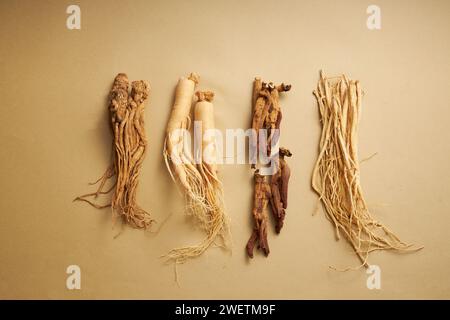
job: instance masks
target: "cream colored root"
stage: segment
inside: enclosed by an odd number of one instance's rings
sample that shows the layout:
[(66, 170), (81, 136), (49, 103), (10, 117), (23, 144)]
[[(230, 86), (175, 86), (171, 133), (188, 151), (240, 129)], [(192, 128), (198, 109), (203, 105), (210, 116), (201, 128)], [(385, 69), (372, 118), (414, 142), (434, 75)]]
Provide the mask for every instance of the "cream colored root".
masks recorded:
[[(217, 239), (219, 236), (222, 240), (224, 236), (224, 230), (223, 225), (227, 223), (227, 222), (216, 218), (221, 216), (220, 214), (211, 214), (218, 220), (210, 220), (208, 227), (209, 231), (203, 241), (199, 245), (189, 246), (182, 247), (173, 249), (166, 255), (164, 257), (177, 263), (183, 263), (192, 258), (198, 257), (206, 251)], [(227, 245), (224, 241), (224, 245), (221, 247), (227, 247)]]
[[(326, 78), (321, 71), (317, 89), (313, 92), (317, 100), (322, 126), (322, 132), (319, 144), (319, 155), (313, 171), (312, 180), (313, 189), (317, 192), (325, 210), (327, 218), (334, 224), (338, 240), (341, 233), (346, 238), (361, 261), (361, 266), (368, 267), (368, 258), (370, 253), (377, 250), (392, 250), (404, 252), (420, 250), (421, 248), (402, 242), (395, 234), (382, 224), (373, 219), (364, 199), (360, 183), (359, 162), (357, 152), (357, 132), (361, 109), (362, 91), (358, 81), (349, 80), (346, 76)], [(353, 269), (349, 268), (343, 270), (332, 267), (333, 269), (343, 271)]]
[(229, 222), (224, 214), (223, 201), (222, 195), (218, 194), (219, 190), (210, 189), (207, 202), (209, 207), (208, 214), (208, 220), (202, 224), (203, 228), (206, 233), (206, 236), (200, 244), (172, 249), (169, 253), (164, 256), (166, 259), (175, 261), (177, 263), (183, 263), (192, 258), (198, 257), (206, 251), (210, 247), (218, 241), (219, 241), (218, 246), (227, 249), (230, 247), (230, 239)]
[[(172, 134), (176, 129), (189, 130), (190, 126), (190, 112), (194, 95), (195, 87), (198, 83), (199, 77), (193, 73), (187, 78), (180, 78), (176, 88), (175, 99), (172, 109), (166, 132), (163, 154), (167, 168), (174, 182), (181, 187), (183, 193), (185, 194), (186, 208), (187, 213), (193, 216), (201, 225), (205, 229), (208, 222), (207, 215), (208, 210), (206, 202), (206, 194), (201, 175), (195, 165), (190, 150), (190, 146), (186, 146), (183, 135), (176, 136)], [(177, 156), (176, 161), (171, 156)]]
[[(207, 163), (202, 160), (201, 164), (197, 165), (201, 178), (201, 183), (197, 185), (201, 189), (201, 193), (203, 197), (201, 207), (196, 211), (196, 216), (201, 225), (202, 229), (206, 232), (206, 236), (200, 244), (196, 245), (177, 248), (170, 251), (165, 257), (178, 263), (183, 263), (190, 259), (198, 256), (202, 254), (213, 244), (229, 249), (229, 239), (231, 238), (228, 219), (225, 213), (223, 192), (223, 188), (217, 173), (216, 159), (212, 156), (212, 163)], [(203, 133), (209, 129), (214, 129), (214, 115), (212, 101), (214, 94), (211, 92), (197, 92), (198, 101), (195, 106), (194, 113), (196, 121), (201, 121), (202, 125), (202, 149), (205, 150), (208, 145), (215, 142), (214, 139), (206, 139)]]
[[(176, 183), (177, 180), (188, 193), (191, 186), (189, 186), (185, 172), (185, 163), (176, 163), (171, 158), (172, 153), (174, 150), (174, 146), (183, 146), (184, 149), (183, 135), (179, 136), (176, 140), (173, 134), (175, 130), (187, 130), (189, 123), (189, 115), (192, 103), (195, 87), (198, 82), (198, 76), (193, 73), (187, 78), (180, 78), (177, 85), (176, 89), (174, 105), (173, 105), (166, 131), (166, 136), (163, 154), (167, 168), (172, 178)], [(184, 150), (177, 150), (178, 162), (181, 162)]]
[[(198, 84), (199, 78), (195, 73), (191, 73), (188, 78), (180, 78), (176, 87), (175, 100), (171, 112), (166, 132), (163, 154), (167, 168), (174, 182), (180, 185), (187, 197), (191, 213), (197, 216), (201, 215), (201, 209), (204, 197), (201, 182), (201, 177), (193, 164), (193, 160), (188, 149), (185, 144), (183, 135), (176, 137), (172, 134), (176, 129), (188, 130), (190, 125), (190, 120), (189, 116), (195, 90), (195, 86)], [(176, 151), (177, 161), (171, 158), (172, 152)], [(177, 150), (173, 150), (175, 146), (179, 146)]]

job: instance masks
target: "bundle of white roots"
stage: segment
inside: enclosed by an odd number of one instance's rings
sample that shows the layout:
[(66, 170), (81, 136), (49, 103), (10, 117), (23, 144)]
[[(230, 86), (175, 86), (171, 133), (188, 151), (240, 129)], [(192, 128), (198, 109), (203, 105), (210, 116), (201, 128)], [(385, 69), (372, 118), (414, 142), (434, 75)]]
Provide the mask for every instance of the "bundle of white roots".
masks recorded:
[(408, 251), (421, 249), (401, 241), (391, 230), (373, 218), (364, 199), (360, 183), (360, 171), (359, 167), (357, 134), (361, 108), (362, 91), (359, 82), (348, 79), (345, 75), (326, 79), (321, 71), (317, 88), (313, 93), (317, 99), (322, 127), (319, 156), (313, 171), (312, 186), (319, 195), (327, 216), (335, 226), (336, 237), (340, 240), (341, 234), (347, 239), (362, 262), (361, 266), (367, 267), (369, 253), (378, 250), (387, 250)]
[[(167, 168), (173, 180), (180, 188), (185, 197), (187, 215), (192, 215), (206, 234), (204, 239), (197, 245), (181, 247), (170, 250), (164, 257), (177, 263), (184, 263), (190, 258), (199, 256), (214, 244), (227, 249), (229, 240), (229, 226), (224, 207), (223, 188), (216, 171), (211, 169), (211, 166), (203, 161), (199, 164), (195, 164), (191, 151), (191, 146), (186, 141), (184, 133), (188, 132), (190, 128), (190, 113), (195, 87), (198, 82), (199, 78), (196, 74), (192, 74), (187, 78), (181, 78), (177, 86), (175, 100), (167, 128), (163, 154)], [(213, 95), (209, 93), (205, 95), (199, 93), (199, 99), (206, 99), (209, 103), (212, 99)]]

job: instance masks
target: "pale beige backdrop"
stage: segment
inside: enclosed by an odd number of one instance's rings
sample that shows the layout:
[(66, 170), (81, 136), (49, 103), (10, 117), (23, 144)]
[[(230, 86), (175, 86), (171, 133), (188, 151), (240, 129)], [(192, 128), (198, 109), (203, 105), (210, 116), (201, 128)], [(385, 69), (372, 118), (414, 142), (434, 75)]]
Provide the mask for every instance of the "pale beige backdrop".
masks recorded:
[[(449, 44), (450, 34), (450, 1), (258, 1), (0, 1), (0, 96), (1, 102), (0, 151), (0, 298), (175, 298), (272, 298), (276, 299), (333, 298), (450, 298), (450, 268), (449, 235), (450, 213)], [(271, 254), (267, 259), (258, 253), (251, 262), (245, 257), (244, 247), (251, 231), (252, 172), (247, 165), (226, 165), (221, 168), (234, 241), (233, 255), (214, 248), (201, 257), (179, 267), (180, 287), (174, 282), (174, 268), (158, 258), (173, 247), (198, 242), (202, 235), (183, 215), (183, 203), (165, 169), (162, 157), (163, 137), (177, 79), (192, 71), (201, 74), (201, 87), (216, 91), (216, 120), (218, 128), (248, 128), (251, 114), (250, 102), (252, 81), (256, 75), (272, 81), (292, 83), (293, 89), (283, 97), (282, 144), (292, 149), (290, 199), (285, 226), (279, 236), (270, 231)], [(382, 269), (382, 290), (367, 290), (365, 270), (341, 273), (330, 270), (328, 266), (355, 266), (359, 262), (345, 241), (335, 241), (332, 227), (322, 212), (312, 217), (317, 198), (310, 187), (310, 176), (316, 157), (320, 128), (316, 103), (312, 94), (320, 68), (330, 75), (343, 73), (360, 80), (365, 92), (360, 137), (360, 157), (379, 154), (362, 165), (362, 184), (373, 215), (397, 232), (403, 240), (424, 245), (426, 249), (415, 254), (376, 253), (369, 261)], [(150, 102), (146, 111), (146, 128), (149, 139), (149, 150), (143, 167), (138, 195), (140, 204), (158, 220), (159, 234), (148, 233), (128, 228), (115, 240), (109, 210), (99, 211), (83, 203), (71, 203), (74, 196), (94, 190), (86, 184), (101, 175), (109, 163), (110, 138), (106, 99), (114, 76), (125, 71), (131, 79), (147, 79), (152, 87)], [(382, 8), (382, 30), (372, 32), (366, 28), (366, 7), (375, 2)], [(66, 290), (66, 266), (77, 263), (82, 269), (82, 290)], [(66, 7), (74, 2), (81, 6), (82, 29), (71, 31), (66, 28)]]

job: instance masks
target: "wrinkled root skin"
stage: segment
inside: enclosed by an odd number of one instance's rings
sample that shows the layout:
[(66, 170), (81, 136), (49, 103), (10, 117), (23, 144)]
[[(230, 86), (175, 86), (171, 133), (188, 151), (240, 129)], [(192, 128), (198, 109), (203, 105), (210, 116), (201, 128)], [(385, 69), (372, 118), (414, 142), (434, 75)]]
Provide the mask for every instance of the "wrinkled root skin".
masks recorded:
[[(279, 157), (276, 164), (278, 169), (274, 175), (265, 177), (261, 176), (258, 170), (255, 171), (255, 181), (254, 204), (252, 213), (255, 223), (251, 236), (246, 247), (247, 255), (252, 259), (254, 248), (257, 245), (267, 257), (269, 253), (269, 247), (267, 237), (268, 218), (265, 210), (269, 202), (275, 224), (275, 230), (278, 234), (283, 227), (287, 206), (287, 200), (288, 186), (290, 175), (290, 169), (284, 158), (286, 156), (290, 157), (292, 155), (288, 149), (279, 148)], [(256, 169), (256, 162), (260, 147), (261, 147), (269, 158), (272, 154), (272, 143), (276, 139), (275, 134), (280, 128), (282, 118), (282, 114), (279, 99), (279, 94), (290, 90), (291, 86), (283, 83), (277, 86), (270, 82), (268, 83), (264, 82), (259, 78), (255, 78), (253, 85), (252, 104), (253, 108), (252, 121), (252, 128), (256, 135), (256, 139), (252, 139), (252, 150), (254, 150), (251, 168)], [(260, 141), (259, 133), (261, 129), (265, 129), (267, 134), (267, 141)]]
[(258, 169), (254, 175), (255, 188), (253, 209), (254, 227), (252, 234), (248, 242), (246, 247), (248, 256), (253, 259), (254, 246), (258, 245), (258, 249), (261, 249), (266, 256), (268, 256), (270, 251), (267, 238), (267, 233), (268, 217), (266, 209), (270, 200), (271, 195), (271, 191), (270, 186), (265, 176), (260, 175)]
[(281, 188), (281, 174), (278, 173), (272, 177), (270, 185), (271, 187), (271, 197), (270, 199), (273, 217), (275, 221), (275, 227), (276, 233), (280, 233), (282, 227), (284, 222), (285, 212), (281, 198), (280, 190)]
[[(255, 141), (257, 146), (253, 145), (254, 150), (259, 150), (259, 135), (258, 133), (260, 129), (266, 129), (268, 134), (266, 146), (267, 150), (267, 155), (271, 155), (271, 143), (273, 136), (273, 131), (276, 129), (280, 129), (280, 125), (282, 116), (279, 100), (279, 92), (288, 92), (291, 88), (291, 85), (286, 85), (283, 83), (277, 86), (275, 86), (272, 82), (266, 83), (259, 78), (255, 78), (254, 82), (252, 100), (253, 108), (252, 125), (252, 129), (254, 129), (257, 134)], [(255, 168), (255, 164), (252, 162), (252, 168)]]
[(290, 175), (290, 169), (285, 159), (286, 156), (291, 158), (292, 154), (288, 149), (280, 148), (279, 153), (279, 170), (271, 178), (270, 187), (271, 185), (271, 204), (272, 212), (275, 222), (275, 229), (277, 233), (280, 233), (284, 223), (285, 215), (285, 209), (287, 209), (287, 204), (288, 186)]
[[(148, 213), (137, 205), (136, 200), (139, 173), (146, 153), (147, 143), (144, 127), (144, 105), (150, 93), (150, 85), (145, 81), (135, 81), (131, 83), (131, 93), (129, 93), (130, 83), (126, 74), (120, 72), (115, 78), (109, 96), (109, 106), (111, 126), (113, 135), (113, 154), (112, 163), (100, 179), (95, 184), (101, 182), (96, 192), (78, 197), (74, 200), (84, 201), (99, 209), (112, 207), (114, 214), (121, 217), (123, 221), (136, 228), (145, 229), (149, 227), (153, 221)], [(101, 194), (106, 194), (114, 190), (111, 202), (105, 205), (99, 205), (86, 198), (92, 197), (96, 198)], [(113, 177), (117, 178), (114, 184), (108, 191), (103, 191), (106, 182)]]
[[(116, 136), (115, 151), (117, 172), (119, 172), (117, 185), (113, 196), (112, 205), (113, 210), (122, 217), (127, 223), (133, 227), (141, 229), (146, 229), (151, 225), (153, 221), (148, 213), (137, 205), (136, 200), (136, 195), (138, 183), (138, 176), (140, 172), (147, 148), (147, 139), (145, 135), (144, 124), (144, 103), (148, 98), (150, 90), (150, 85), (146, 82), (141, 80), (139, 81), (133, 81), (131, 85), (131, 93), (129, 97), (123, 117), (117, 117), (117, 110), (112, 110), (112, 118), (116, 120), (112, 124), (116, 128), (115, 132)], [(115, 84), (118, 78), (123, 79), (127, 75), (119, 74), (116, 78)], [(114, 105), (113, 98), (110, 105)], [(121, 91), (124, 90), (120, 84)]]

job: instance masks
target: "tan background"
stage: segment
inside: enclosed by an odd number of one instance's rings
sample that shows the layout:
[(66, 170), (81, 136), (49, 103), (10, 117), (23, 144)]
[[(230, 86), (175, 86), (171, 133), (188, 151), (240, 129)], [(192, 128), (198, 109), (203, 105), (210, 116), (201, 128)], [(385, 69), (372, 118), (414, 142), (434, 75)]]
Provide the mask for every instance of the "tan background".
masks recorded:
[[(292, 299), (315, 298), (450, 298), (449, 210), (450, 156), (449, 104), (450, 1), (262, 1), (75, 1), (82, 9), (82, 30), (69, 31), (65, 25), (69, 1), (0, 1), (0, 95), (1, 99), (0, 154), (0, 298), (285, 298)], [(161, 154), (164, 131), (177, 78), (194, 70), (202, 76), (201, 87), (216, 91), (216, 121), (219, 128), (248, 128), (252, 79), (257, 75), (276, 82), (291, 82), (294, 89), (283, 97), (282, 143), (293, 151), (289, 209), (282, 235), (269, 234), (271, 253), (268, 259), (259, 254), (250, 262), (245, 258), (244, 247), (251, 231), (250, 206), (252, 197), (251, 170), (246, 165), (228, 165), (221, 167), (234, 240), (233, 255), (212, 248), (204, 256), (179, 267), (181, 288), (174, 283), (174, 267), (165, 265), (159, 257), (173, 247), (197, 242), (202, 236), (183, 215), (182, 202), (165, 170)], [(360, 135), (360, 157), (379, 154), (362, 165), (362, 183), (373, 214), (405, 239), (426, 246), (420, 253), (404, 255), (387, 252), (374, 254), (369, 262), (380, 265), (382, 272), (382, 290), (367, 290), (365, 270), (343, 273), (328, 270), (328, 265), (345, 266), (359, 264), (345, 241), (335, 242), (331, 225), (322, 212), (312, 217), (317, 198), (310, 187), (310, 174), (315, 161), (320, 128), (316, 104), (312, 92), (322, 68), (330, 75), (343, 73), (360, 80), (366, 93)], [(146, 128), (151, 144), (140, 179), (139, 202), (159, 221), (160, 233), (153, 234), (127, 228), (119, 238), (112, 239), (119, 229), (113, 230), (108, 210), (98, 211), (83, 203), (71, 203), (74, 196), (94, 190), (86, 184), (101, 175), (108, 164), (110, 144), (106, 99), (113, 77), (119, 72), (126, 72), (132, 80), (147, 79), (152, 85), (151, 101), (146, 111)], [(366, 27), (366, 7), (374, 2), (382, 9), (382, 31), (369, 31)], [(82, 290), (68, 291), (65, 286), (66, 266), (78, 264), (82, 272)]]

